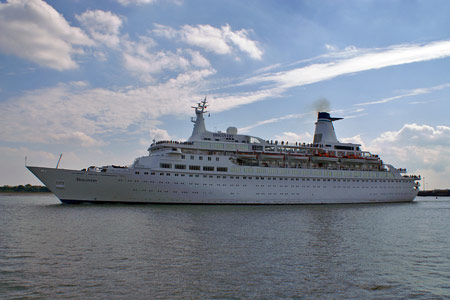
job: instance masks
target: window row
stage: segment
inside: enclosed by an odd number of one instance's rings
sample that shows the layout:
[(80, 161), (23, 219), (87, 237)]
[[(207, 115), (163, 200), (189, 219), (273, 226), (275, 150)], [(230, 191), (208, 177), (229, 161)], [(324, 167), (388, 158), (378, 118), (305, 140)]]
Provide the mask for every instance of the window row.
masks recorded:
[[(409, 180), (399, 179), (387, 180), (389, 179), (340, 179), (318, 178), (308, 178), (274, 177), (248, 176), (217, 176), (217, 178), (241, 179), (247, 179), (281, 181), (288, 181), (286, 180), (295, 181), (332, 182), (358, 182), (389, 183), (404, 183), (409, 182)], [(189, 170), (198, 171), (202, 170), (205, 171), (214, 171), (216, 167), (210, 166), (203, 166), (203, 167), (196, 165), (189, 165)], [(228, 172), (228, 167), (217, 167), (215, 171), (222, 172)], [(161, 163), (160, 166), (162, 168), (172, 168), (172, 164)], [(175, 169), (186, 169), (186, 165), (179, 165), (175, 164)], [(140, 174), (137, 170), (134, 174)], [(153, 171), (150, 175), (156, 175)], [(193, 175), (189, 173), (189, 177), (193, 177)], [(179, 176), (179, 174), (175, 173), (174, 176)], [(170, 176), (170, 173), (166, 173), (167, 176)], [(203, 175), (204, 178), (207, 178), (207, 175)], [(144, 174), (148, 175), (148, 172), (144, 172)], [(159, 175), (163, 176), (164, 172)], [(195, 177), (199, 177), (199, 175), (195, 175)], [(183, 173), (181, 176), (185, 176)], [(211, 178), (214, 176), (208, 176)]]
[[(188, 168), (189, 170), (200, 171), (200, 170), (207, 171), (215, 171), (215, 168), (214, 166), (203, 166), (201, 169), (201, 166), (197, 165), (189, 165)], [(176, 164), (175, 163), (174, 168), (179, 170), (183, 170), (187, 169), (187, 166), (182, 164)], [(160, 163), (160, 168), (165, 168), (170, 169), (172, 168), (172, 164), (168, 163)], [(219, 172), (228, 172), (228, 168), (226, 167), (217, 167), (216, 170)]]
[[(195, 156), (194, 155), (190, 155), (190, 160), (194, 160), (195, 158)], [(212, 161), (212, 157), (208, 156), (207, 159), (208, 161)], [(186, 159), (186, 155), (181, 155), (181, 159)], [(203, 160), (203, 156), (198, 156), (198, 160)], [(215, 160), (218, 161), (221, 159), (218, 157), (216, 157)]]

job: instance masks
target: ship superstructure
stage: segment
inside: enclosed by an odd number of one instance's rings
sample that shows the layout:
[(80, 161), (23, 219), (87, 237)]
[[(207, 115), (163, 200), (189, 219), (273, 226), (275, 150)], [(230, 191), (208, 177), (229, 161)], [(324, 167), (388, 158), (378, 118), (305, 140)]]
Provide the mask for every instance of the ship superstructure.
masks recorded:
[(125, 167), (114, 166), (92, 167), (80, 171), (27, 166), (61, 201), (66, 203), (83, 202), (185, 203), (196, 204), (309, 204), (342, 203), (403, 202), (412, 201), (417, 194), (420, 176), (404, 175), (406, 169), (398, 169), (383, 163), (379, 156), (361, 150), (360, 144), (338, 142), (332, 122), (342, 119), (331, 117), (328, 112), (319, 112), (315, 130), (313, 143), (304, 143), (267, 140), (252, 136), (239, 134), (235, 127), (230, 127), (224, 132), (213, 132), (206, 130), (204, 115), (207, 111), (206, 99), (194, 106), (196, 116), (191, 119), (194, 124), (192, 135), (186, 142), (170, 141), (155, 141), (148, 149), (149, 155), (137, 158), (131, 166)]

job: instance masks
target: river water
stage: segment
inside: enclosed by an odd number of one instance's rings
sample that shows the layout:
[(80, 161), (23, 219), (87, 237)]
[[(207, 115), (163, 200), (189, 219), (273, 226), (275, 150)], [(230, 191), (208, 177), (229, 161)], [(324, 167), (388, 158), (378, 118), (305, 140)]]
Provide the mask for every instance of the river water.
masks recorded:
[(159, 205), (63, 205), (53, 195), (0, 195), (0, 299), (263, 299), (450, 299), (450, 198), (418, 198), (412, 203), (400, 204), (285, 206)]

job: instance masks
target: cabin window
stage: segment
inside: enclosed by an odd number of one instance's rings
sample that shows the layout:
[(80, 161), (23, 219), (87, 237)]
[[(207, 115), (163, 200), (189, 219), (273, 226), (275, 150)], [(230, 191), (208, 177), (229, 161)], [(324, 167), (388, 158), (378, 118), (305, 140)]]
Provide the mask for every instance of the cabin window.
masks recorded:
[(175, 169), (181, 169), (179, 170), (183, 169), (186, 169), (186, 165), (179, 164), (175, 164)]
[(203, 160), (203, 157), (201, 156), (199, 156), (199, 160)]
[[(160, 167), (163, 168), (172, 168), (172, 164), (164, 163), (160, 163)], [(136, 174), (139, 174), (139, 172), (136, 172)]]
[(196, 165), (190, 165), (189, 168), (189, 170), (200, 170), (200, 166)]
[(219, 161), (219, 157), (216, 157), (216, 161)]
[(211, 161), (213, 159), (210, 157), (208, 157), (208, 161)]
[(194, 156), (192, 154), (190, 157), (191, 160), (194, 160)]
[(350, 146), (335, 145), (334, 148), (340, 150), (354, 150), (354, 148)]
[(64, 181), (56, 181), (56, 186), (54, 187), (59, 188), (64, 188)]
[(181, 159), (185, 159), (185, 155), (181, 155)]
[(214, 171), (214, 167), (212, 166), (203, 166), (203, 171)]
[(227, 172), (227, 170), (228, 172), (227, 167), (217, 167), (217, 171), (220, 172)]

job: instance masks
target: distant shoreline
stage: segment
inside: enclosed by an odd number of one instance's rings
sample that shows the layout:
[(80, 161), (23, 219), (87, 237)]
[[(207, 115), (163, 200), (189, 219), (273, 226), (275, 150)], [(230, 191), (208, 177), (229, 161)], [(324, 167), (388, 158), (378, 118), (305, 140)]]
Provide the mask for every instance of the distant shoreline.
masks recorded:
[(45, 195), (54, 195), (50, 192), (0, 192), (0, 197), (7, 196), (28, 196)]
[(47, 187), (28, 184), (24, 185), (12, 186), (7, 185), (3, 186), (0, 187), (0, 194), (10, 193), (13, 194), (23, 194), (34, 193), (32, 194), (39, 193), (50, 193), (50, 191)]
[(418, 196), (429, 197), (450, 197), (450, 189), (442, 189), (444, 190), (438, 189), (434, 189), (436, 190), (427, 190), (419, 191)]

